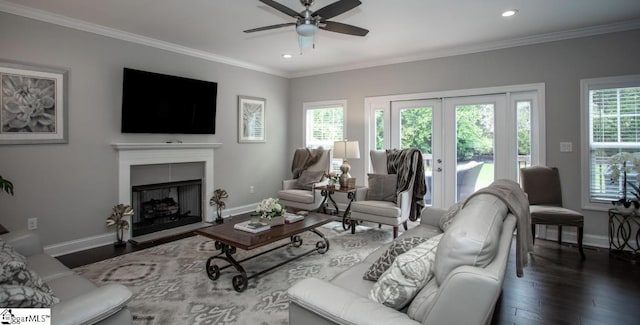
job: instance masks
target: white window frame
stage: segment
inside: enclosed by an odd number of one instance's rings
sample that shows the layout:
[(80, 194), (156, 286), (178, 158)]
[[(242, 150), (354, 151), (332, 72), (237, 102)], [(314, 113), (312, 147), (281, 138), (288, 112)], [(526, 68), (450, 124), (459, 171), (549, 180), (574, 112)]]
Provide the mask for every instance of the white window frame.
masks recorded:
[(590, 178), (591, 164), (590, 149), (591, 151), (589, 101), (589, 91), (593, 90), (613, 88), (640, 87), (640, 74), (638, 75), (632, 75), (585, 79), (580, 80), (581, 125), (582, 151), (581, 157), (582, 181), (581, 191), (582, 193), (582, 208), (586, 210), (607, 211), (611, 206), (611, 202), (594, 201), (591, 199), (590, 190), (591, 179)]
[[(343, 113), (343, 139), (339, 140), (347, 140), (347, 100), (329, 100), (327, 101), (305, 102), (303, 104), (303, 115), (302, 119), (303, 131), (303, 141), (304, 147), (309, 147), (308, 140), (308, 132), (310, 132), (307, 127), (307, 118), (309, 110), (329, 108), (342, 107)], [(331, 155), (332, 159), (332, 170), (337, 171), (342, 163), (342, 159), (333, 159), (333, 150)], [(333, 149), (332, 144), (330, 149)]]
[[(364, 115), (366, 123), (365, 128), (366, 133), (364, 147), (364, 151), (367, 156), (375, 140), (371, 125), (375, 122), (375, 110), (377, 109), (389, 110), (393, 101), (402, 101), (432, 99), (444, 99), (450, 97), (456, 97), (475, 96), (495, 94), (505, 94), (510, 107), (503, 118), (513, 122), (508, 125), (512, 125), (506, 136), (509, 140), (507, 145), (510, 151), (517, 150), (515, 133), (516, 115), (512, 108), (517, 100), (531, 100), (533, 107), (531, 122), (532, 132), (531, 136), (532, 156), (531, 164), (546, 165), (546, 136), (545, 113), (545, 83), (539, 83), (527, 84), (455, 90), (420, 93), (366, 97), (364, 101)], [(507, 167), (502, 175), (496, 175), (516, 181), (518, 170), (514, 164)], [(390, 145), (387, 141), (390, 126), (385, 123), (385, 147)], [(371, 167), (369, 159), (365, 159), (365, 170), (370, 171)]]
[(331, 108), (342, 107), (343, 113), (343, 137), (347, 138), (346, 137), (347, 131), (347, 100), (328, 100), (330, 101), (307, 102), (303, 103), (303, 119), (302, 123), (303, 127), (303, 142), (305, 147), (309, 147), (308, 140), (308, 132), (311, 132), (307, 128), (307, 116), (309, 110)]

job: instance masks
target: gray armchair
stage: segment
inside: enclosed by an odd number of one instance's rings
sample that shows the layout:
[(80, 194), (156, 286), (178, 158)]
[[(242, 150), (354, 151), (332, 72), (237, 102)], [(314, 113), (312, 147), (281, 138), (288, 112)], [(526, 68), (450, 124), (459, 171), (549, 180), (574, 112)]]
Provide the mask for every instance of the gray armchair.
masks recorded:
[[(370, 154), (373, 172), (375, 176), (377, 184), (373, 184), (372, 174), (369, 175), (369, 187), (358, 192), (356, 199), (351, 205), (351, 232), (355, 233), (355, 225), (357, 221), (366, 221), (383, 225), (389, 225), (393, 227), (393, 236), (395, 239), (398, 235), (398, 227), (402, 224), (407, 231), (407, 221), (410, 215), (414, 188), (414, 179), (411, 178), (409, 187), (405, 190), (399, 193), (396, 192), (396, 182), (394, 176), (385, 180), (381, 179), (380, 175), (388, 175), (387, 170), (387, 153), (383, 150), (371, 150)], [(389, 192), (380, 194), (380, 190)]]
[[(324, 176), (329, 172), (331, 161), (331, 150), (315, 149), (306, 149), (297, 149), (293, 160), (292, 167), (293, 179), (283, 180), (282, 189), (278, 193), (279, 200), (288, 207), (306, 210), (315, 210), (319, 208), (322, 201), (321, 191), (314, 189), (322, 185), (326, 185), (327, 180)], [(313, 156), (317, 153), (318, 157)]]

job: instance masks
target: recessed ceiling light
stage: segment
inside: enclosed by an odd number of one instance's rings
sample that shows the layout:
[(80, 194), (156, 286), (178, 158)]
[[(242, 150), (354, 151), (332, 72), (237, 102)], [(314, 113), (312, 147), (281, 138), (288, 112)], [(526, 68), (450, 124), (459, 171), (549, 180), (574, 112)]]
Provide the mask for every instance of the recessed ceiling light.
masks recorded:
[(292, 55), (290, 54), (284, 54), (283, 53), (282, 58), (287, 59), (291, 59), (292, 57)]
[(501, 15), (503, 16), (501, 17), (510, 17), (515, 15), (518, 11), (517, 9), (511, 9), (513, 10), (508, 10), (504, 11)]

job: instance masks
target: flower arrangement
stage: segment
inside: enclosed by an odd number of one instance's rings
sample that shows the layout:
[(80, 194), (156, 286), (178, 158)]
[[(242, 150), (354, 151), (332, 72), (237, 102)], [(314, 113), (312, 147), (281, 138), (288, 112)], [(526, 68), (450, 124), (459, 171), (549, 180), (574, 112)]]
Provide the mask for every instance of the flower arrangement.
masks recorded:
[[(635, 169), (637, 172), (640, 165), (640, 159), (634, 154), (626, 152), (621, 152), (609, 158), (609, 169), (611, 172), (611, 183), (614, 183), (620, 180), (622, 173), (622, 197), (617, 201), (612, 202), (614, 205), (619, 204), (623, 205), (625, 208), (629, 208), (633, 204), (635, 208), (639, 208), (638, 200), (640, 200), (640, 189), (635, 183), (628, 181), (627, 174)], [(632, 188), (631, 194), (636, 198), (632, 200), (628, 200), (628, 192), (627, 188), (628, 186)]]
[(285, 213), (285, 205), (279, 201), (279, 199), (272, 198), (268, 198), (263, 200), (256, 208), (255, 212), (261, 216), (261, 218), (270, 220), (275, 217), (283, 216)]
[(124, 230), (128, 229), (129, 225), (128, 221), (123, 218), (126, 216), (131, 216), (135, 213), (130, 205), (119, 204), (114, 206), (111, 214), (106, 221), (107, 226), (115, 225), (117, 230), (117, 243), (113, 243), (118, 247), (127, 245), (123, 241)]
[(336, 184), (338, 181), (338, 176), (336, 172), (332, 171), (333, 172), (329, 172), (326, 176), (329, 180), (329, 184)]
[(210, 206), (216, 206), (217, 217), (216, 221), (222, 221), (222, 210), (226, 207), (226, 203), (222, 200), (228, 198), (229, 196), (226, 190), (219, 188), (214, 191), (214, 195), (210, 198), (209, 202)]

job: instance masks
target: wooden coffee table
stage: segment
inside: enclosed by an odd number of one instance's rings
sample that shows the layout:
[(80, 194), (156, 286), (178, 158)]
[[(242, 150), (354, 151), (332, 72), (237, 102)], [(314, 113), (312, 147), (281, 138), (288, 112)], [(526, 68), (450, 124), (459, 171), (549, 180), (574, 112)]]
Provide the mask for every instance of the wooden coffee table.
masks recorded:
[[(245, 221), (250, 219), (250, 215), (246, 214), (225, 219), (223, 224), (215, 225), (194, 231), (199, 235), (215, 240), (215, 248), (221, 251), (216, 255), (208, 258), (205, 268), (208, 277), (214, 281), (218, 279), (222, 270), (232, 266), (241, 274), (232, 277), (232, 285), (236, 291), (241, 292), (247, 288), (248, 280), (302, 257), (314, 252), (325, 254), (329, 249), (329, 240), (316, 228), (335, 220), (332, 216), (320, 213), (312, 212), (302, 220), (291, 224), (272, 226), (269, 230), (258, 233), (252, 233), (234, 229), (234, 224)], [(245, 270), (240, 263), (287, 246), (300, 247), (303, 242), (299, 234), (308, 231), (313, 232), (322, 239), (317, 241), (314, 248), (252, 275), (248, 276)], [(288, 238), (290, 242), (281, 245), (238, 261), (233, 256), (237, 248), (249, 251)], [(214, 263), (215, 258), (225, 261), (230, 264), (221, 268)]]

